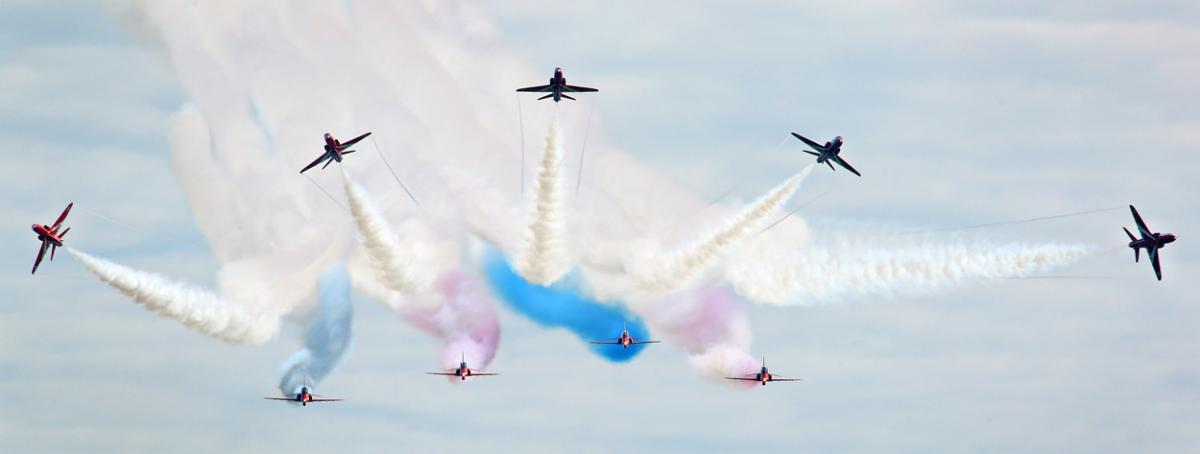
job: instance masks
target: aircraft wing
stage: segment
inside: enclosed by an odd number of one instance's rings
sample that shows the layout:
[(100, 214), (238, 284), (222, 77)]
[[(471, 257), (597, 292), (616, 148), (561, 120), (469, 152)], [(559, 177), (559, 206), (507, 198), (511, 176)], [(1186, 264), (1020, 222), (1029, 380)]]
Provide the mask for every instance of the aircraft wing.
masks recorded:
[(294, 398), (274, 397), (265, 397), (263, 398), (269, 400), (290, 401), (296, 401), (296, 399)]
[(311, 401), (309, 402), (322, 402), (337, 401), (341, 401), (344, 399), (338, 398), (313, 398), (309, 400)]
[(725, 379), (734, 380), (753, 381), (757, 381), (760, 380), (756, 378), (736, 377), (725, 377)]
[(1148, 251), (1148, 256), (1151, 262), (1157, 278), (1160, 282), (1162, 279), (1162, 274), (1159, 260), (1158, 249), (1156, 248), (1149, 248)]
[(319, 164), (323, 161), (330, 158), (329, 154), (327, 153), (322, 155), (302, 169), (299, 173), (303, 173)]
[(365, 138), (371, 135), (371, 132), (368, 132), (352, 139), (346, 142), (338, 144), (342, 148), (347, 148), (355, 144)]
[(472, 376), (492, 376), (501, 375), (498, 373), (489, 373), (473, 372), (469, 375)]
[(614, 345), (619, 344), (619, 342), (613, 341), (591, 341), (588, 343), (593, 344)]
[(47, 241), (43, 241), (40, 248), (36, 259), (32, 269), (31, 274), (35, 273), (42, 260), (43, 260), (44, 254), (47, 248), (48, 243)]
[(804, 379), (796, 378), (779, 378), (771, 377), (773, 378), (769, 381), (801, 381)]
[(650, 344), (661, 343), (661, 341), (654, 340), (652, 341), (635, 341), (631, 343), (635, 345), (638, 344)]
[(457, 376), (457, 374), (456, 373), (448, 372), (426, 372), (426, 374), (434, 375), (449, 376)]
[(792, 135), (814, 149), (820, 151), (825, 151), (825, 147), (802, 136), (792, 131), (791, 135)]
[(53, 224), (50, 229), (56, 231), (61, 225), (68, 215), (70, 211), (73, 206), (73, 203), (69, 203), (68, 205), (56, 220)]
[(515, 91), (522, 92), (553, 92), (552, 85), (542, 85), (538, 86), (533, 86), (529, 87), (519, 88)]
[(838, 156), (835, 155), (833, 158), (837, 163), (843, 167), (856, 175), (861, 177), (861, 174), (855, 169), (847, 162)]
[(562, 92), (598, 92), (598, 89), (589, 87), (578, 86), (572, 85), (564, 85)]
[(1146, 225), (1143, 220), (1134, 206), (1130, 205), (1130, 209), (1139, 231), (1143, 238), (1151, 237), (1153, 236)]

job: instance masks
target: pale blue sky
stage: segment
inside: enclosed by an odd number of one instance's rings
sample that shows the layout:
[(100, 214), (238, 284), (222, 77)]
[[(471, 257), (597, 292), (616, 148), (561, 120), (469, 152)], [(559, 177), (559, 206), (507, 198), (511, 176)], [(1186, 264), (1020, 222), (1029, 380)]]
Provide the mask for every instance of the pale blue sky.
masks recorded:
[[(1195, 302), (1200, 259), (1189, 233), (1200, 230), (1194, 173), (1200, 163), (1200, 6), (1193, 2), (877, 2), (835, 6), (795, 2), (694, 2), (684, 6), (635, 2), (513, 2), (483, 6), (503, 41), (537, 67), (563, 66), (572, 81), (602, 87), (596, 102), (611, 141), (702, 194), (717, 194), (743, 180), (736, 194), (747, 199), (791, 173), (799, 158), (795, 143), (773, 149), (788, 132), (847, 137), (846, 154), (865, 177), (819, 171), (797, 199), (830, 190), (806, 215), (903, 225), (951, 226), (1137, 204), (1153, 228), (1182, 235), (1163, 255), (1166, 281), (1155, 283), (1148, 265), (1133, 263), (1119, 227), (1132, 225), (1124, 210), (978, 233), (990, 238), (1092, 243), (1106, 251), (1055, 276), (1108, 276), (1114, 279), (1007, 281), (936, 294), (790, 308), (751, 307), (756, 349), (778, 372), (806, 377), (806, 382), (741, 392), (714, 385), (693, 373), (682, 352), (664, 344), (628, 364), (603, 363), (565, 332), (543, 330), (499, 307), (505, 336), (493, 367), (506, 374), (492, 381), (452, 387), (423, 376), (435, 344), (375, 303), (356, 297), (355, 344), (343, 366), (321, 385), (321, 392), (351, 399), (341, 405), (297, 409), (260, 400), (274, 392), (277, 366), (299, 345), (294, 330), (261, 347), (220, 345), (136, 307), (62, 256), (29, 276), (36, 246), (27, 225), (51, 220), (68, 200), (76, 201), (71, 244), (127, 264), (210, 285), (216, 265), (194, 225), (167, 159), (169, 117), (186, 99), (169, 70), (90, 2), (0, 1), (0, 136), (7, 147), (0, 182), (4, 194), (0, 321), (0, 451), (78, 451), (557, 450), (626, 452), (771, 449), (780, 451), (921, 452), (1185, 452), (1200, 444), (1200, 309)], [(83, 209), (126, 223), (115, 226)]]

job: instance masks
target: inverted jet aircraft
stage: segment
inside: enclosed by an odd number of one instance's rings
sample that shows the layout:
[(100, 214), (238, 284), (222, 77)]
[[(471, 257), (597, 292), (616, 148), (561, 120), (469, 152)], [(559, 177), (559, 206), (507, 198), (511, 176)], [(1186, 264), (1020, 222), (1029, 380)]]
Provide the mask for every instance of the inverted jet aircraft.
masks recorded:
[(325, 144), (323, 154), (299, 172), (302, 173), (323, 162), (326, 164), (321, 168), (323, 169), (333, 162), (342, 162), (344, 155), (355, 152), (356, 151), (347, 149), (372, 134), (367, 132), (344, 143), (340, 142), (327, 132), (324, 136)]
[(63, 239), (70, 229), (68, 228), (59, 233), (58, 230), (68, 215), (74, 203), (69, 203), (57, 219), (49, 226), (38, 224), (33, 224), (32, 229), (37, 235), (41, 245), (36, 259), (32, 269), (31, 274), (35, 273), (44, 257), (47, 248), (50, 248), (50, 259), (53, 260), (56, 249), (63, 246)]
[(590, 344), (620, 345), (624, 348), (627, 348), (631, 345), (645, 344), (660, 343), (660, 341), (653, 340), (645, 341), (635, 341), (629, 334), (627, 327), (623, 326), (623, 330), (619, 337), (612, 341), (591, 341)]
[(1158, 250), (1177, 239), (1175, 235), (1170, 233), (1164, 234), (1150, 231), (1134, 206), (1130, 205), (1131, 212), (1141, 236), (1140, 239), (1134, 236), (1128, 229), (1123, 227), (1123, 229), (1131, 241), (1128, 246), (1134, 250), (1135, 256), (1135, 262), (1140, 261), (1140, 250), (1145, 248), (1148, 256), (1158, 280), (1162, 281), (1162, 275), (1160, 265)]
[(781, 381), (800, 381), (803, 379), (795, 378), (783, 378), (769, 373), (764, 357), (760, 372), (755, 374), (749, 374), (743, 377), (724, 377), (727, 379), (731, 380), (752, 381), (759, 382), (764, 387), (768, 382)]
[(549, 84), (516, 89), (517, 92), (543, 92), (550, 93), (537, 99), (540, 100), (546, 99), (552, 97), (555, 102), (559, 102), (563, 98), (575, 100), (575, 98), (565, 94), (569, 92), (597, 92), (598, 89), (587, 87), (571, 85), (567, 84), (561, 68), (555, 68), (553, 77), (549, 79)]
[(469, 368), (465, 360), (465, 352), (463, 355), (459, 367), (454, 369), (450, 369), (445, 372), (426, 372), (426, 374), (435, 375), (459, 377), (464, 382), (468, 377), (479, 376), (490, 376), (499, 375), (499, 373), (489, 373), (477, 372)]
[(304, 406), (311, 402), (320, 402), (341, 401), (341, 398), (330, 398), (320, 397), (312, 394), (307, 382), (307, 376), (305, 376), (304, 384), (298, 392), (292, 397), (264, 397), (264, 399), (273, 400), (297, 402)]
[(817, 164), (824, 163), (828, 165), (831, 169), (836, 170), (832, 163), (836, 163), (848, 170), (861, 178), (861, 174), (840, 156), (841, 147), (843, 143), (843, 137), (837, 136), (823, 145), (821, 145), (794, 132), (790, 133), (816, 151), (801, 150), (806, 153), (817, 156)]

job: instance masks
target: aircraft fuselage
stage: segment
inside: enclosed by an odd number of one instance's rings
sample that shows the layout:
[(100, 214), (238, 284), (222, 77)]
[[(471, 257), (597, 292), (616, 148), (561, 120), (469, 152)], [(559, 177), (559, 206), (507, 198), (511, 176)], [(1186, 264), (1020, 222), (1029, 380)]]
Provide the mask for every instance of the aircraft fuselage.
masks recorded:
[(549, 79), (549, 83), (553, 91), (553, 100), (558, 103), (561, 99), (563, 90), (566, 84), (566, 80), (561, 68), (555, 68), (554, 75)]
[(47, 241), (51, 244), (59, 247), (63, 246), (61, 238), (44, 225), (38, 224), (33, 224), (32, 229), (38, 236), (39, 241)]
[(468, 368), (465, 362), (461, 362), (459, 368), (455, 371), (455, 375), (459, 376), (461, 381), (465, 381), (466, 378), (471, 375), (472, 371)]
[(756, 378), (763, 387), (772, 379), (771, 375), (766, 367), (763, 367), (760, 372), (761, 373), (756, 374)]
[(343, 157), (341, 147), (339, 141), (330, 134), (326, 132), (325, 137), (325, 149), (326, 153), (331, 154), (333, 159), (338, 162), (341, 162)]
[(843, 143), (842, 136), (838, 136), (824, 144), (824, 150), (820, 150), (821, 154), (816, 161), (819, 163), (823, 163), (833, 156), (837, 156), (840, 152), (840, 149)]
[(1129, 243), (1129, 247), (1135, 249), (1141, 249), (1143, 248), (1148, 250), (1161, 248), (1167, 244), (1174, 242), (1176, 240), (1176, 236), (1172, 234), (1163, 234), (1155, 232), (1151, 237), (1134, 240)]

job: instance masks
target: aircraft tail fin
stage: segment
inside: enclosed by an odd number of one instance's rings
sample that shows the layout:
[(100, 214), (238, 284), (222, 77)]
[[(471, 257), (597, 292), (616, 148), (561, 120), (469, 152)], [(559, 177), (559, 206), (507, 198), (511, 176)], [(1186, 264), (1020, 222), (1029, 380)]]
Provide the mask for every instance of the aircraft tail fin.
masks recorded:
[(563, 98), (572, 100), (576, 100), (577, 99), (570, 96), (565, 94), (564, 94), (559, 95)]
[(831, 162), (827, 160), (827, 161), (824, 162), (833, 170), (836, 171), (836, 169), (832, 164)]
[(55, 254), (56, 249), (57, 251), (57, 246), (53, 246), (52, 244), (51, 249), (51, 253), (50, 260), (53, 261)]
[(1140, 262), (1140, 248), (1136, 248), (1136, 247), (1132, 249), (1134, 249), (1135, 257), (1135, 263)]
[(537, 100), (543, 100), (549, 98), (553, 96), (553, 93), (543, 96), (538, 98)]
[(329, 159), (329, 161), (328, 159), (323, 167), (322, 165), (322, 169), (324, 169), (328, 167), (334, 160), (333, 159)]

